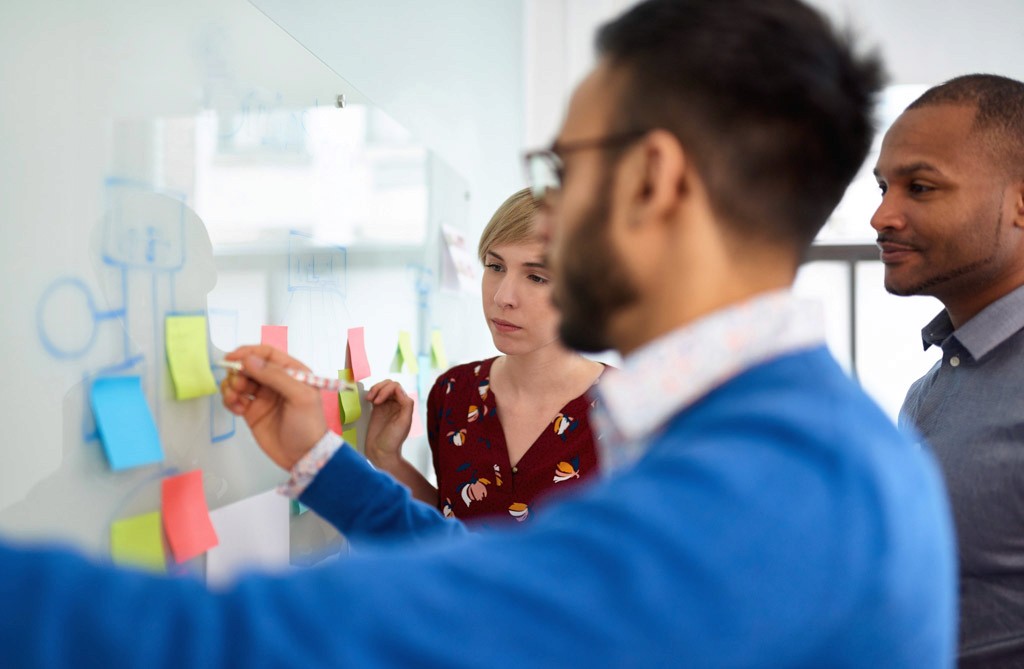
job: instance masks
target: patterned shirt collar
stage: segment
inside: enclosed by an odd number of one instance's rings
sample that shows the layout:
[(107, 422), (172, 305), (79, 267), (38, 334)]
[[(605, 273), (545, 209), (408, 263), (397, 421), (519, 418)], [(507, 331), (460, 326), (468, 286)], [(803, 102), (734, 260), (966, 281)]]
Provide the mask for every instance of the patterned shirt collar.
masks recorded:
[(1024, 328), (1024, 286), (1021, 286), (987, 306), (955, 331), (947, 311), (943, 310), (921, 330), (922, 342), (925, 350), (933, 345), (941, 346), (952, 334), (967, 351), (976, 362), (1012, 335)]
[(608, 369), (595, 390), (598, 399), (593, 418), (598, 429), (603, 469), (616, 469), (638, 459), (643, 453), (650, 438), (675, 415), (718, 386), (758, 364), (788, 353), (821, 345), (824, 341), (823, 317), (819, 303), (796, 299), (788, 289), (762, 294), (745, 302), (718, 311), (652, 341), (625, 358), (621, 369)]

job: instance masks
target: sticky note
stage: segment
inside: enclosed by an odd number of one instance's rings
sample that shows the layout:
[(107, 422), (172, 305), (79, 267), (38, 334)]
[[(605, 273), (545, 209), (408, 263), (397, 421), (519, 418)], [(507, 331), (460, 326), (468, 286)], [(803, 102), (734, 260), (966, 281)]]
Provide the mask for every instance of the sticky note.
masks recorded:
[(142, 390), (140, 377), (135, 376), (99, 378), (93, 382), (90, 397), (98, 432), (110, 466), (115, 471), (163, 461), (164, 457), (158, 432)]
[(310, 509), (305, 505), (297, 500), (291, 500), (291, 510), (293, 515), (300, 515), (305, 513)]
[(358, 440), (357, 429), (355, 425), (345, 429), (342, 435), (343, 440), (353, 448), (358, 450)]
[[(341, 406), (341, 417), (343, 424), (348, 424), (353, 423), (359, 419), (361, 415), (361, 405), (358, 390), (342, 390), (339, 394), (339, 399)], [(353, 371), (349, 369), (339, 370), (339, 380), (353, 381)]]
[(261, 344), (272, 346), (283, 352), (288, 353), (288, 330), (287, 326), (281, 325), (263, 325), (261, 329)]
[(446, 354), (441, 331), (436, 329), (432, 332), (431, 341), (431, 353), (432, 365), (434, 369), (445, 370), (449, 369), (449, 362)]
[(399, 332), (399, 339), (394, 362), (392, 367), (393, 371), (406, 372), (414, 374), (418, 373), (419, 369), (413, 347), (410, 334), (406, 331)]
[(353, 381), (358, 381), (370, 376), (371, 372), (365, 349), (364, 332), (364, 327), (357, 327), (348, 329), (348, 334), (346, 356), (346, 368), (352, 370)]
[(166, 560), (160, 512), (153, 512), (116, 521), (111, 525), (111, 557), (117, 565), (136, 567), (159, 573), (166, 573)]
[(339, 393), (338, 392), (322, 390), (321, 396), (324, 413), (329, 429), (339, 435), (343, 433), (343, 426), (341, 417)]
[(180, 563), (198, 556), (218, 544), (218, 539), (210, 519), (203, 490), (201, 470), (195, 470), (162, 480), (162, 506), (164, 527), (171, 550), (176, 561)]
[(217, 393), (217, 385), (212, 372), (207, 349), (207, 331), (206, 316), (168, 316), (165, 321), (165, 339), (166, 353), (177, 400), (185, 400)]
[(209, 517), (218, 538), (218, 544), (206, 553), (206, 583), (214, 588), (226, 585), (243, 572), (257, 569), (266, 570), (282, 570), (288, 567), (290, 554), (289, 531), (290, 505), (291, 500), (271, 490), (210, 511)]
[(412, 418), (409, 436), (410, 438), (422, 436), (425, 433), (425, 429), (420, 408), (419, 394), (416, 392), (409, 392), (408, 394), (414, 401)]

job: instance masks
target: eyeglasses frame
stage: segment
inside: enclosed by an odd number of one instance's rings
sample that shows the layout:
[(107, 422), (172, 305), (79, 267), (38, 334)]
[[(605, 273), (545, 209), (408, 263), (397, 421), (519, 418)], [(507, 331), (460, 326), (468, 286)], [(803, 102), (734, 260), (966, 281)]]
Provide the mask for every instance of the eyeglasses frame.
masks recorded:
[[(650, 130), (630, 130), (601, 137), (579, 140), (562, 144), (555, 141), (547, 148), (528, 151), (523, 154), (524, 166), (532, 195), (539, 200), (544, 199), (552, 190), (560, 191), (563, 185), (564, 173), (564, 164), (563, 155), (570, 153), (590, 149), (606, 149), (617, 148), (630, 143), (647, 134)], [(539, 194), (533, 180), (531, 166), (537, 159), (546, 159), (552, 167), (558, 182), (557, 188), (545, 190)]]

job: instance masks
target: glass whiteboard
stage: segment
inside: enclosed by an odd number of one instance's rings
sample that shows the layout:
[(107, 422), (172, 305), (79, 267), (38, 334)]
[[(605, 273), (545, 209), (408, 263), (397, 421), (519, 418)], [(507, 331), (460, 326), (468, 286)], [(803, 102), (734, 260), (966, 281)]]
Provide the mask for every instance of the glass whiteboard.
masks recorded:
[[(243, 423), (221, 408), (218, 395), (176, 402), (168, 373), (163, 335), (164, 319), (171, 314), (207, 315), (211, 360), (239, 344), (259, 341), (261, 325), (288, 325), (289, 352), (324, 374), (344, 368), (348, 328), (364, 327), (372, 374), (366, 384), (391, 375), (413, 389), (431, 379), (428, 344), (433, 330), (441, 330), (454, 363), (463, 338), (459, 323), (476, 318), (477, 303), (438, 290), (441, 226), (466, 230), (468, 190), (463, 179), (408, 132), (248, 3), (241, 0), (155, 2), (24, 0), (0, 7), (0, 51), (6, 64), (2, 83), (4, 156), (0, 186), (4, 375), (0, 408), (6, 435), (0, 445), (0, 531), (6, 536), (63, 540), (99, 557), (107, 554), (112, 521), (160, 509), (160, 481), (173, 474), (200, 468), (210, 510), (269, 490), (285, 477), (257, 449)], [(166, 454), (163, 463), (113, 472), (106, 462), (88, 401), (96, 378), (138, 375)], [(339, 543), (333, 531), (309, 513), (292, 517), (292, 562), (314, 559), (322, 547)], [(426, 369), (418, 376), (388, 373), (401, 330), (410, 333)], [(408, 446), (415, 464), (430, 469), (423, 438)]]

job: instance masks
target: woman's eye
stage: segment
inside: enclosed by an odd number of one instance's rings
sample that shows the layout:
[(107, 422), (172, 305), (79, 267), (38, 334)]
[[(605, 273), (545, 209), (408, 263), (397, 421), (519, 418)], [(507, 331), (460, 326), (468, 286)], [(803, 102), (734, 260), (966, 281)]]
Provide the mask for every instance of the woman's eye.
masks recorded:
[(550, 281), (548, 279), (537, 275), (529, 275), (529, 279), (534, 282), (540, 284), (546, 284)]
[(486, 268), (496, 272), (500, 272), (503, 271), (503, 267), (499, 264), (495, 263), (485, 264)]

